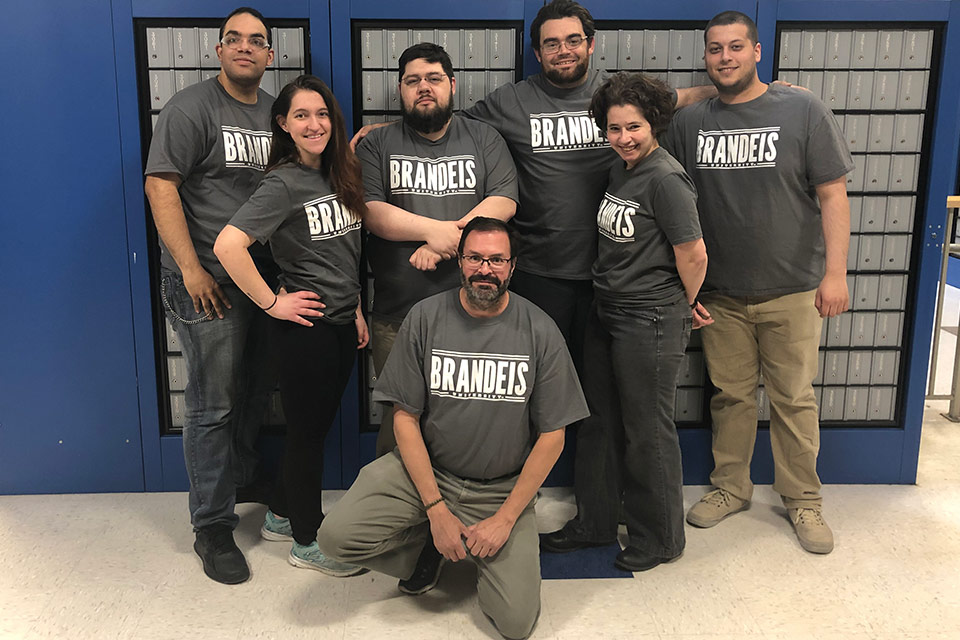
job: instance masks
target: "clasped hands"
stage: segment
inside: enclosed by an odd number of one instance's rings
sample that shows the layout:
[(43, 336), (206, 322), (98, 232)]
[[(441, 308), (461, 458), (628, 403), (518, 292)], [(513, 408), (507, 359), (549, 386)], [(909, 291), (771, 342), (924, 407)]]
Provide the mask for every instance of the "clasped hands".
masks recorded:
[(515, 523), (499, 512), (468, 527), (461, 522), (455, 515), (451, 513), (444, 503), (440, 503), (428, 512), (433, 542), (443, 557), (453, 562), (465, 559), (468, 551), (473, 557), (484, 558), (495, 555), (507, 541)]

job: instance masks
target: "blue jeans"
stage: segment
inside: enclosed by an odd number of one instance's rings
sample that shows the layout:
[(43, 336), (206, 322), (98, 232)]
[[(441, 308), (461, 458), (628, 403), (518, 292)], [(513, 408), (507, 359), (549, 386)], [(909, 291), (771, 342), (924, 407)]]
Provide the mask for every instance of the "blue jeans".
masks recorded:
[(232, 283), (220, 285), (232, 305), (232, 309), (223, 308), (224, 318), (205, 318), (204, 312), (197, 313), (180, 274), (163, 268), (161, 272), (161, 293), (166, 314), (178, 336), (187, 371), (183, 441), (185, 463), (190, 483), (189, 508), (194, 529), (213, 524), (237, 525), (238, 518), (234, 512), (236, 487), (249, 484), (254, 478), (259, 460), (254, 447), (265, 414), (269, 396), (276, 384), (276, 372), (269, 355), (267, 327), (269, 318)]
[(575, 464), (575, 492), (579, 514), (564, 527), (571, 538), (600, 543), (616, 541), (622, 499), (630, 546), (655, 556), (672, 559), (684, 549), (681, 451), (673, 417), (677, 384), (682, 360), (692, 327), (690, 308), (684, 301), (669, 305), (642, 309), (628, 309), (598, 302), (591, 312), (585, 336), (584, 391), (592, 414), (579, 426)]

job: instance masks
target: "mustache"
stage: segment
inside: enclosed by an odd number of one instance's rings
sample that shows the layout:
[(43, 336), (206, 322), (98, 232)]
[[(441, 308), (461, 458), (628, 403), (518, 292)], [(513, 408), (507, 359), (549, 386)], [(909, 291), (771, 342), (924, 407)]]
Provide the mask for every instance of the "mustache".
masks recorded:
[(476, 274), (468, 277), (468, 282), (472, 283), (479, 282), (486, 282), (491, 283), (497, 286), (501, 286), (502, 282), (499, 278), (492, 274)]

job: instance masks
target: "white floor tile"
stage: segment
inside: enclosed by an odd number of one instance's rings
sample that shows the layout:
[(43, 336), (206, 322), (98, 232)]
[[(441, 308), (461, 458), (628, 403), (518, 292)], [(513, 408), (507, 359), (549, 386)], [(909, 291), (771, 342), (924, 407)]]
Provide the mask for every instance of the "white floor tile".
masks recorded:
[[(685, 553), (678, 561), (628, 579), (545, 581), (542, 588), (543, 610), (533, 638), (582, 640), (614, 638), (808, 640), (959, 640), (960, 630), (960, 426), (941, 417), (949, 403), (931, 400), (926, 407), (917, 486), (833, 485), (824, 487), (825, 516), (835, 532), (836, 549), (824, 557), (802, 551), (778, 498), (769, 486), (757, 486), (751, 509), (706, 530), (688, 527)], [(37, 496), (0, 496), (0, 640), (134, 638), (138, 640), (398, 639), (495, 640), (500, 636), (478, 608), (475, 591), (475, 571), (470, 564), (447, 566), (437, 589), (419, 598), (400, 595), (393, 578), (372, 573), (340, 580), (288, 565), (289, 543), (268, 543), (258, 537), (265, 507), (240, 504), (237, 542), (246, 555), (254, 577), (247, 583), (231, 587), (208, 581), (193, 550), (185, 493)], [(554, 531), (576, 512), (570, 488), (545, 489), (537, 506), (540, 531)], [(938, 388), (949, 388), (953, 343), (943, 340)], [(701, 497), (705, 487), (685, 487), (687, 506)], [(333, 490), (322, 496), (327, 509), (344, 494)], [(957, 307), (960, 296), (951, 291), (950, 303)]]

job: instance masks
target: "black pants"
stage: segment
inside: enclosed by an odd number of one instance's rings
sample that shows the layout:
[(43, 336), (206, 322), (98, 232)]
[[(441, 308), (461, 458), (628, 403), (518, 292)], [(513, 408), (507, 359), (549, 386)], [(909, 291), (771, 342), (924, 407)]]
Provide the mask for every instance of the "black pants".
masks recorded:
[(689, 307), (684, 300), (674, 304), (643, 309), (626, 309), (600, 304), (591, 315), (587, 328), (584, 388), (591, 414), (579, 427), (575, 465), (575, 487), (578, 515), (565, 526), (570, 537), (595, 542), (615, 542), (622, 497), (630, 546), (659, 557), (671, 558), (680, 554), (684, 547), (681, 452), (673, 416), (676, 390), (681, 364), (692, 326)]
[(582, 375), (583, 365), (584, 334), (593, 296), (592, 280), (571, 280), (547, 277), (532, 274), (518, 270), (514, 272), (509, 289), (534, 303), (549, 315), (557, 325), (563, 335), (577, 371)]
[(355, 324), (335, 325), (313, 318), (313, 328), (282, 320), (274, 320), (272, 324), (272, 339), (278, 363), (281, 399), (287, 427), (285, 449), (275, 494), (270, 506), (275, 515), (289, 517), (295, 541), (304, 545), (312, 543), (323, 518), (321, 503), (324, 442), (338, 412), (341, 398), (357, 356), (357, 334)]

